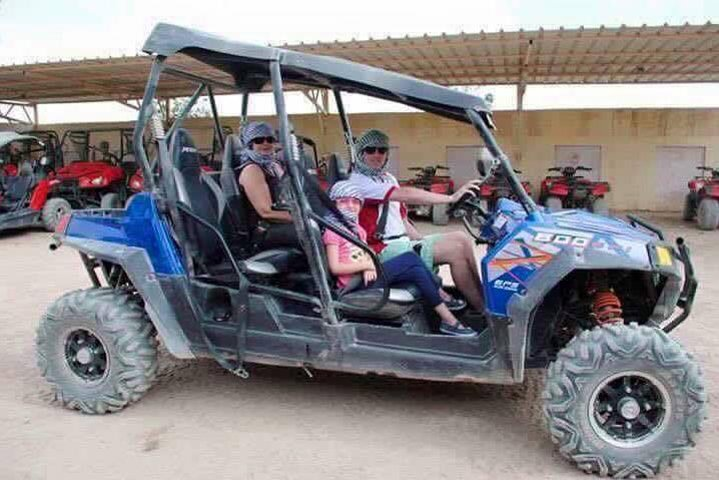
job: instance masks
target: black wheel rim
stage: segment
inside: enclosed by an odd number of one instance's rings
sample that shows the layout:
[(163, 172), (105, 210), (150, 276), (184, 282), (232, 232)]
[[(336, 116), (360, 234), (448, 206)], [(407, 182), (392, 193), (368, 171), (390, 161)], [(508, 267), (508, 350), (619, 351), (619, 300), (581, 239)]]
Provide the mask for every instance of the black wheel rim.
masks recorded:
[(73, 331), (68, 334), (65, 344), (65, 356), (67, 364), (73, 373), (84, 380), (91, 382), (100, 380), (106, 375), (108, 363), (106, 350), (100, 339), (91, 332), (84, 329), (79, 329)]
[(615, 446), (634, 447), (651, 442), (663, 429), (670, 412), (670, 400), (665, 388), (657, 379), (644, 373), (632, 372), (613, 376), (606, 379), (595, 389), (589, 406), (592, 426), (598, 435)]

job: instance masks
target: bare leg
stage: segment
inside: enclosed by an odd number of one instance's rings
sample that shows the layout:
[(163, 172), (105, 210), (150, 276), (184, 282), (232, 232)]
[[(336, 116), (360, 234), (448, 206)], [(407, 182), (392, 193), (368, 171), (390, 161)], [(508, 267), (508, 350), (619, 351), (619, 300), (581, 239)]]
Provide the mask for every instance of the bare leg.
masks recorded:
[(471, 243), (467, 244), (466, 236), (461, 232), (456, 232), (447, 235), (443, 235), (442, 239), (435, 243), (434, 248), (434, 257), (435, 263), (439, 264), (444, 263), (449, 264), (452, 277), (457, 287), (467, 299), (471, 306), (481, 312), (484, 308), (483, 296), (481, 291), (473, 249)]
[(433, 308), (439, 316), (442, 322), (451, 325), (456, 325), (458, 322), (457, 318), (453, 314), (444, 303), (442, 303)]

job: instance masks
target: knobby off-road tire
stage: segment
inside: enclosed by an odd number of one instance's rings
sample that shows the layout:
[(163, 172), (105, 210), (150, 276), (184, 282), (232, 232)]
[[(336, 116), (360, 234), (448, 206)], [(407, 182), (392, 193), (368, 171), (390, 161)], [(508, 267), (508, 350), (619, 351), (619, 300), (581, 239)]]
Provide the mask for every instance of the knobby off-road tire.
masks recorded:
[(104, 194), (101, 198), (100, 208), (104, 209), (115, 209), (122, 208), (123, 206), (120, 195), (114, 192)]
[(62, 217), (72, 211), (72, 207), (68, 201), (62, 198), (49, 198), (46, 202), (43, 208), (41, 216), (44, 227), (47, 231), (54, 231)]
[(697, 212), (694, 195), (688, 193), (685, 197), (683, 209), (682, 214), (682, 219), (685, 221), (691, 221), (696, 217)]
[(447, 205), (433, 205), (431, 208), (432, 223), (435, 225), (447, 225), (449, 222), (449, 217), (447, 213)]
[[(700, 368), (690, 355), (675, 341), (659, 329), (632, 324), (601, 327), (581, 333), (560, 351), (555, 362), (550, 365), (543, 394), (545, 415), (553, 441), (559, 445), (560, 453), (585, 471), (621, 478), (651, 477), (667, 465), (682, 457), (695, 443), (695, 437), (705, 416), (706, 395)], [(614, 408), (606, 408), (614, 402), (608, 398), (619, 399)]]
[(593, 213), (604, 216), (609, 216), (609, 210), (608, 205), (606, 199), (602, 198), (597, 198), (593, 201), (591, 209)]
[(155, 330), (143, 308), (127, 294), (107, 288), (74, 291), (64, 295), (51, 304), (41, 319), (37, 332), (36, 343), (37, 362), (43, 376), (52, 386), (56, 400), (69, 409), (74, 409), (90, 414), (100, 414), (118, 411), (129, 404), (137, 401), (152, 387), (157, 371), (157, 343)]
[(700, 201), (697, 214), (698, 227), (702, 230), (715, 230), (719, 224), (719, 201), (712, 198), (705, 198)]
[(562, 201), (559, 197), (551, 196), (546, 198), (544, 204), (550, 212), (557, 212), (562, 210)]

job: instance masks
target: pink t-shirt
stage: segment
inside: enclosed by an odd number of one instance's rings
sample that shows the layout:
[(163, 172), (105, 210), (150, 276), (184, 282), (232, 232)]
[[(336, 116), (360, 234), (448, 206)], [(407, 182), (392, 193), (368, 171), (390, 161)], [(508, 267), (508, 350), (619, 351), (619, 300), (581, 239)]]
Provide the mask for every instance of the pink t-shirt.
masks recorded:
[[(339, 262), (343, 264), (360, 262), (365, 258), (366, 254), (362, 249), (343, 238), (331, 230), (326, 230), (323, 236), (323, 243), (326, 245), (337, 245), (339, 253)], [(345, 275), (341, 275), (337, 277), (337, 284), (339, 288), (345, 287), (353, 276), (355, 274), (349, 274)], [(366, 242), (367, 236), (366, 232), (362, 227), (358, 226), (358, 233), (362, 241)]]

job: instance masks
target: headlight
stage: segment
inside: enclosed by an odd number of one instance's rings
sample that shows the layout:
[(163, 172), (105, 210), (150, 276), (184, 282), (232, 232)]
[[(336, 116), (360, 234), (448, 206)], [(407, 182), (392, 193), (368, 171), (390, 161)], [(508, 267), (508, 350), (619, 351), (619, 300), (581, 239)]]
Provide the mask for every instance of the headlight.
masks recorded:
[(102, 175), (91, 180), (90, 184), (97, 186), (102, 185), (104, 181), (104, 177), (103, 179)]
[(662, 266), (670, 266), (673, 264), (672, 253), (670, 249), (666, 247), (662, 246), (656, 246), (655, 250), (656, 252), (656, 257), (657, 265)]

